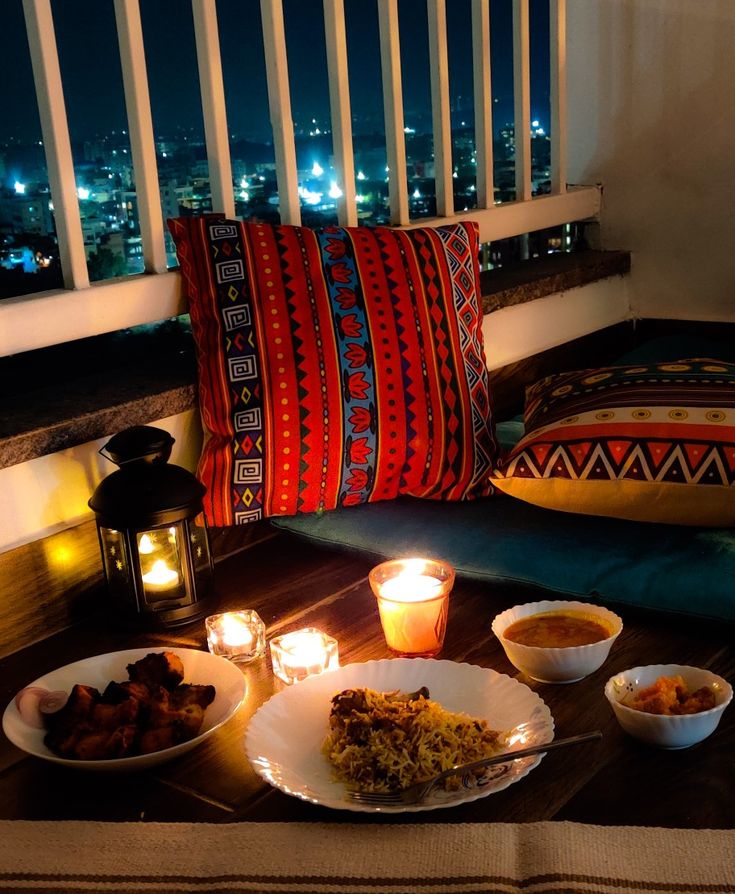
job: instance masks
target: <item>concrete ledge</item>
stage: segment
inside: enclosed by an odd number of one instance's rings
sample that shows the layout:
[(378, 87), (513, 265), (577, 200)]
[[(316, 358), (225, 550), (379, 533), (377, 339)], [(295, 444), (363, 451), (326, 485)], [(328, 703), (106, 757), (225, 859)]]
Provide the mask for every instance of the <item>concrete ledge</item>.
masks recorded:
[[(0, 398), (0, 468), (5, 468), (111, 435), (128, 425), (145, 424), (196, 407), (196, 362), (187, 326), (172, 323), (173, 334), (169, 331), (161, 341), (148, 333), (127, 333), (109, 340), (86, 340), (0, 360), (0, 377), (5, 382)], [(588, 251), (550, 256), (481, 274), (484, 313), (525, 303), (607, 277), (626, 274), (631, 266), (629, 253)], [(90, 357), (89, 365), (98, 367), (92, 373), (80, 356)]]

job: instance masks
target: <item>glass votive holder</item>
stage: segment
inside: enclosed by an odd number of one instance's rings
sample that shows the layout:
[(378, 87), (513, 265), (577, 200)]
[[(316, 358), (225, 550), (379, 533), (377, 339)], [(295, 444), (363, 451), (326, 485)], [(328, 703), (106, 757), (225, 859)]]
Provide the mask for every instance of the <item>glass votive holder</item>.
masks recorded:
[(274, 674), (285, 683), (292, 684), (314, 674), (339, 667), (338, 644), (334, 638), (314, 628), (305, 628), (273, 638), (270, 642), (271, 657)]
[(265, 624), (255, 610), (241, 610), (216, 614), (206, 618), (206, 624), (208, 647), (211, 653), (228, 659), (237, 663), (248, 663), (264, 655), (265, 651)]
[(412, 657), (433, 657), (441, 651), (446, 631), (449, 595), (454, 582), (455, 572), (451, 566), (441, 561), (419, 558), (408, 558), (387, 561), (373, 568), (369, 574), (369, 582), (377, 600), (380, 618), (386, 642), (390, 650), (397, 655)]

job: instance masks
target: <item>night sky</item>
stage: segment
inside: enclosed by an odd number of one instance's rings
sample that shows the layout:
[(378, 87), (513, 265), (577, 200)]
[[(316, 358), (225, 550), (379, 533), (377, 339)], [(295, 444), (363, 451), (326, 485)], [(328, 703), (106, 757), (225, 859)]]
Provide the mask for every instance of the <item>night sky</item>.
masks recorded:
[[(127, 128), (112, 0), (52, 0), (72, 140), (80, 141)], [(162, 137), (183, 129), (203, 133), (190, 0), (141, 0), (155, 134)], [(217, 0), (229, 130), (240, 138), (269, 141), (271, 137), (268, 113), (259, 0)], [(328, 91), (321, 0), (283, 0), (291, 77), (292, 113), (297, 126), (306, 125), (315, 117), (328, 125)], [(0, 15), (0, 82), (3, 86), (3, 114), (0, 118), (0, 144), (11, 138), (23, 140), (40, 139), (40, 133), (21, 0), (2, 0)], [(377, 8), (372, 0), (345, 0), (352, 109), (355, 133), (383, 131)], [(425, 131), (430, 120), (430, 92), (426, 0), (399, 0), (404, 96), (405, 123)], [(447, 0), (448, 18), (450, 91), (455, 126), (462, 120), (472, 127), (472, 94), (470, 0)], [(496, 130), (513, 118), (511, 0), (491, 0), (492, 74)], [(532, 46), (532, 114), (548, 127), (548, 0), (531, 0)]]

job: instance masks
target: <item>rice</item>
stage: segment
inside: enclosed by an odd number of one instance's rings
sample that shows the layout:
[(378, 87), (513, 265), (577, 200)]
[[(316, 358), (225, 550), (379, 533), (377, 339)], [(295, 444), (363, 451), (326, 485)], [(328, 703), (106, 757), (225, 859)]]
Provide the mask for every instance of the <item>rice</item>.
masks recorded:
[[(323, 752), (332, 765), (335, 778), (353, 788), (376, 792), (397, 790), (430, 778), (451, 767), (488, 757), (501, 751), (505, 742), (505, 734), (488, 728), (486, 721), (446, 710), (438, 703), (430, 699), (426, 688), (410, 695), (395, 692), (383, 693), (368, 689), (347, 689), (333, 696), (329, 721), (330, 731), (322, 747)], [(460, 788), (460, 777), (451, 777), (444, 783), (447, 789)]]

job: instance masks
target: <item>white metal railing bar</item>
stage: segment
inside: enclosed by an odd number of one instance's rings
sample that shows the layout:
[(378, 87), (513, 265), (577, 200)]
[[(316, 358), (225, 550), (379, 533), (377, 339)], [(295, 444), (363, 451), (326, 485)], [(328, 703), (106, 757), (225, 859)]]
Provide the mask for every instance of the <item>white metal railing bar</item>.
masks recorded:
[(397, 0), (378, 0), (381, 65), (387, 157), (389, 172), (389, 194), (391, 222), (395, 225), (409, 224), (409, 212), (407, 188), (407, 178), (401, 70)]
[(126, 106), (144, 262), (146, 272), (157, 273), (166, 272), (167, 263), (158, 173), (139, 4), (138, 0), (113, 0), (116, 19)]
[(142, 274), (96, 283), (84, 290), (57, 290), (0, 300), (0, 356), (23, 352), (171, 318), (187, 311), (179, 273), (173, 271), (156, 275)]
[(568, 138), (567, 121), (566, 58), (566, 0), (550, 0), (550, 86), (551, 120), (551, 192), (561, 193), (567, 190), (567, 142)]
[(490, 23), (489, 0), (472, 0), (473, 74), (475, 121), (476, 177), (477, 200), (479, 209), (493, 207), (494, 201), (491, 72), (490, 61)]
[(454, 212), (451, 121), (450, 113), (446, 10), (446, 0), (427, 0), (431, 90), (436, 203), (438, 216), (451, 216)]
[(28, 38), (51, 195), (53, 205), (64, 284), (68, 288), (84, 288), (89, 286), (89, 281), (68, 126), (50, 0), (22, 0)]
[(301, 220), (298, 186), (298, 177), (290, 96), (282, 0), (260, 0), (270, 115), (273, 132), (281, 223), (299, 225)]
[(529, 232), (554, 227), (573, 221), (591, 218), (599, 214), (601, 205), (601, 195), (599, 187), (583, 187), (568, 190), (565, 194), (540, 196), (526, 201), (502, 203), (489, 210), (475, 209), (445, 218), (424, 218), (412, 222), (409, 227), (446, 225), (461, 220), (476, 221), (479, 226), (481, 242), (485, 242), (525, 235)]
[(235, 218), (235, 206), (225, 98), (215, 0), (192, 0), (192, 6), (204, 124), (210, 186), (213, 211), (222, 212), (229, 218)]
[(324, 0), (323, 4), (330, 100), (333, 150), (342, 196), (337, 200), (338, 222), (343, 226), (357, 226), (357, 214), (353, 147), (352, 140), (351, 106), (350, 102), (344, 0)]
[(531, 181), (530, 104), (530, 46), (529, 23), (529, 0), (513, 0), (513, 54), (514, 76), (514, 133), (516, 188), (516, 201), (523, 201), (531, 198), (532, 192)]

